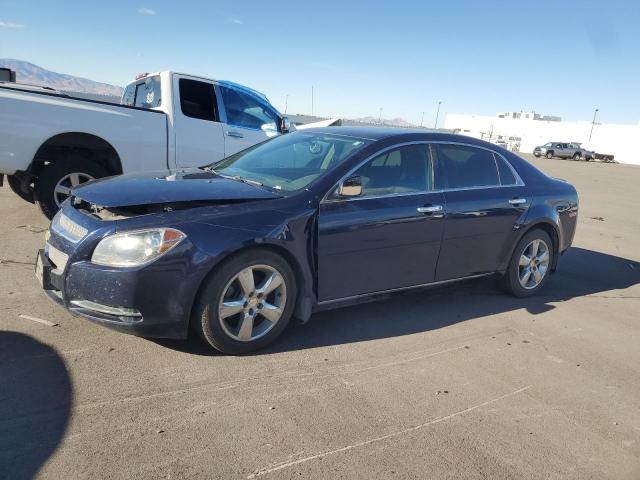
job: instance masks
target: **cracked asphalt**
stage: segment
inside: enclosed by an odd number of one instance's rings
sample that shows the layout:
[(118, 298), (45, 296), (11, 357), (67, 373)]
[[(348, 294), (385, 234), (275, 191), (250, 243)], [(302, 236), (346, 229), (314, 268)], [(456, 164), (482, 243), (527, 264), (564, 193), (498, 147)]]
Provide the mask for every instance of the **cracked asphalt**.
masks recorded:
[[(199, 341), (152, 341), (116, 333), (73, 316), (49, 302), (38, 288), (33, 272), (36, 250), (42, 246), (47, 222), (34, 206), (20, 200), (4, 185), (0, 194), (0, 478), (84, 479), (273, 478), (387, 478), (640, 479), (640, 217), (637, 213), (640, 167), (539, 159), (531, 161), (551, 175), (571, 181), (579, 190), (581, 205), (574, 247), (560, 260), (559, 269), (540, 296), (523, 300), (503, 295), (489, 279), (314, 315), (308, 325), (293, 325), (273, 347), (249, 356), (226, 357), (215, 354)], [(59, 324), (51, 327), (20, 315)]]

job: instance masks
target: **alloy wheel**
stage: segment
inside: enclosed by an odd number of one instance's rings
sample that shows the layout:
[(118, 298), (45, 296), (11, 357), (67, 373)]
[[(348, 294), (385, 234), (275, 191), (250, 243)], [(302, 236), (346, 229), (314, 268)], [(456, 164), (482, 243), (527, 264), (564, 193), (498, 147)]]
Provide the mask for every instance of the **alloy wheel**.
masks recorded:
[(56, 184), (54, 190), (54, 198), (57, 206), (60, 207), (63, 202), (69, 197), (72, 188), (94, 179), (91, 175), (80, 172), (72, 172), (61, 178)]
[(218, 316), (222, 328), (226, 334), (235, 340), (245, 342), (253, 341), (264, 336), (273, 329), (282, 317), (286, 303), (286, 284), (283, 275), (273, 267), (266, 265), (252, 265), (237, 273), (227, 284), (219, 303)]
[(535, 239), (527, 245), (520, 256), (518, 268), (518, 277), (521, 286), (528, 290), (534, 289), (540, 285), (547, 273), (549, 267), (550, 255), (548, 246), (542, 239)]

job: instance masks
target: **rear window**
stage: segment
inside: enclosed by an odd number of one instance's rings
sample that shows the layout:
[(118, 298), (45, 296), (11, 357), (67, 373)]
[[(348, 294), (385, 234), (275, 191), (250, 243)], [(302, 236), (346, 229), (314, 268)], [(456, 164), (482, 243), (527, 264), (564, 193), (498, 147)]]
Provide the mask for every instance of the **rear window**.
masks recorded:
[(161, 104), (161, 83), (159, 75), (155, 75), (131, 84), (127, 86), (123, 95), (121, 103), (124, 105), (133, 106), (150, 109), (159, 107)]

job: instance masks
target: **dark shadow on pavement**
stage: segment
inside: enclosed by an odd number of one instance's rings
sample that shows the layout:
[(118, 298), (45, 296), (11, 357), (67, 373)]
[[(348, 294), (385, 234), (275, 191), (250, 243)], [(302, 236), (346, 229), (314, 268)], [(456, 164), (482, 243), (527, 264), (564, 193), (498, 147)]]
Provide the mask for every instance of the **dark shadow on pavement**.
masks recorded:
[(39, 470), (60, 444), (69, 421), (72, 402), (72, 386), (69, 374), (63, 360), (54, 349), (27, 335), (15, 332), (0, 331), (0, 478), (14, 480), (31, 479), (35, 477)]
[[(557, 271), (550, 279), (539, 294), (528, 298), (516, 298), (501, 291), (492, 279), (469, 281), (428, 290), (417, 290), (385, 300), (377, 301), (314, 314), (307, 325), (292, 324), (274, 344), (254, 354), (260, 355), (407, 335), (446, 327), (450, 325), (490, 315), (525, 309), (532, 317), (555, 308), (553, 304), (579, 297), (602, 295), (613, 290), (622, 290), (640, 283), (640, 264), (631, 260), (581, 248), (571, 248), (560, 259)], [(163, 341), (159, 343), (169, 348), (200, 355), (218, 355), (193, 334), (187, 342)], [(611, 295), (621, 295), (612, 291)]]

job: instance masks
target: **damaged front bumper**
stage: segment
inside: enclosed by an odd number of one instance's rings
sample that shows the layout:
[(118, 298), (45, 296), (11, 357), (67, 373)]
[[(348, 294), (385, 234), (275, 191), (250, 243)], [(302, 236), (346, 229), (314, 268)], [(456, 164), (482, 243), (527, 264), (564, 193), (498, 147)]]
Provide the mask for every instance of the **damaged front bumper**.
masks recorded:
[[(114, 329), (139, 336), (169, 338), (186, 338), (188, 331), (188, 313), (186, 305), (182, 305), (168, 292), (162, 292), (173, 283), (170, 278), (165, 277), (164, 281), (149, 285), (150, 280), (144, 273), (137, 271), (120, 271), (105, 269), (87, 262), (70, 263), (62, 274), (51, 261), (44, 249), (39, 251), (36, 273), (47, 296), (73, 314)], [(144, 284), (144, 289), (139, 288)]]
[[(195, 270), (191, 264), (195, 247), (189, 242), (184, 242), (164, 257), (144, 266), (124, 268), (101, 266), (89, 261), (95, 244), (112, 228), (95, 229), (94, 222), (110, 225), (114, 222), (101, 222), (76, 211), (65, 210), (68, 217), (61, 223), (67, 230), (63, 231), (59, 219), (54, 221), (47, 237), (45, 248), (38, 252), (36, 267), (36, 276), (48, 297), (74, 314), (113, 329), (145, 337), (178, 338), (187, 338), (191, 307), (200, 279), (189, 273)], [(75, 231), (88, 232), (82, 239), (70, 234)]]

